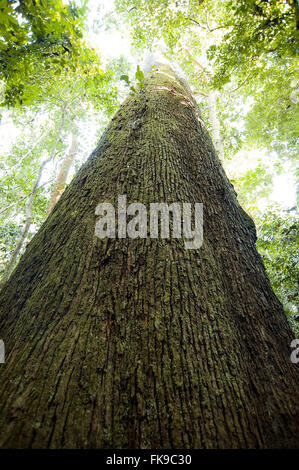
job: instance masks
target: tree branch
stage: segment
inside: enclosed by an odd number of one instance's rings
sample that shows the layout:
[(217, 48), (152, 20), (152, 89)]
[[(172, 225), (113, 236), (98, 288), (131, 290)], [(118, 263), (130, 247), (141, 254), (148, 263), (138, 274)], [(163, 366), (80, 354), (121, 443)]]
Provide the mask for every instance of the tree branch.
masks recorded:
[(231, 91), (231, 93), (236, 91), (244, 85), (249, 79), (252, 75), (252, 73), (250, 73), (236, 88)]
[(197, 21), (190, 17), (186, 17), (186, 19), (191, 21), (193, 22), (203, 29), (207, 29), (207, 28), (203, 26)]
[(184, 48), (184, 49), (187, 54), (191, 59), (199, 68), (201, 70), (201, 74), (204, 74), (204, 79), (206, 83), (209, 83), (210, 79), (209, 80), (208, 74), (204, 67), (200, 64), (198, 60), (193, 57), (193, 56), (187, 48)]
[(204, 92), (199, 90), (197, 90), (193, 91), (194, 96), (195, 95), (199, 95), (198, 94), (203, 96), (208, 97), (208, 94)]

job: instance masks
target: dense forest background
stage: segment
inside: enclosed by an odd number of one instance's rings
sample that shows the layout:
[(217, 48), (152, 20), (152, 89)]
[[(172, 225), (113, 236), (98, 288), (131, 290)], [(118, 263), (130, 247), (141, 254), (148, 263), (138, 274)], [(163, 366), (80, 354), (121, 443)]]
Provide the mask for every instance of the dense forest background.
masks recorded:
[(14, 1), (0, 0), (0, 214), (0, 282), (7, 279), (16, 265), (27, 244), (49, 214), (72, 177), (94, 148), (107, 123), (127, 95), (143, 85), (147, 57), (151, 51), (174, 63), (178, 71), (188, 82), (196, 99), (219, 156), (243, 207), (254, 219), (258, 233), (257, 247), (263, 259), (274, 290), (284, 307), (293, 330), (298, 334), (298, 238), (296, 176), (296, 162), (299, 83), (297, 51), (298, 43), (298, 5), (296, 0), (238, 0), (176, 0), (138, 0), (88, 1), (36, 0)]

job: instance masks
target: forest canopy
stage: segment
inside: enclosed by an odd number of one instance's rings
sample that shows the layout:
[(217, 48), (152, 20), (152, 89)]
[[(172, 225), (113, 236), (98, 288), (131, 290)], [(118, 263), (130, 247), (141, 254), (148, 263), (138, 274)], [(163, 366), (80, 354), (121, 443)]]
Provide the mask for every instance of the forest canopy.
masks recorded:
[(221, 161), (237, 193), (242, 206), (254, 219), (258, 233), (257, 246), (263, 259), (274, 290), (283, 305), (293, 329), (298, 333), (298, 193), (296, 189), (298, 141), (298, 104), (299, 90), (298, 67), (298, 4), (296, 0), (223, 0), (117, 0), (113, 1), (0, 0), (0, 180), (0, 275), (3, 281), (8, 279), (30, 240), (45, 220), (75, 173), (94, 148), (107, 123), (125, 97), (144, 82), (143, 65), (150, 50), (173, 63), (190, 85)]

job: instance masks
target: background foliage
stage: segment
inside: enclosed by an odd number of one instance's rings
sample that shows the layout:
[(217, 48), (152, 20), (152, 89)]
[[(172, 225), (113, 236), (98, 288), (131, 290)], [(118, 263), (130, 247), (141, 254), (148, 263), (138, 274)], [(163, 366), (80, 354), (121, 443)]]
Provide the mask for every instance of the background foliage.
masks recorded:
[[(298, 332), (298, 222), (295, 199), (291, 197), (284, 204), (273, 197), (282, 179), (290, 181), (286, 191), (294, 192), (298, 146), (298, 104), (299, 88), (298, 69), (298, 3), (294, 0), (151, 0), (140, 0), (88, 1), (36, 0), (14, 1), (0, 0), (0, 75), (1, 119), (0, 132), (2, 139), (0, 150), (0, 272), (3, 276), (28, 220), (28, 202), (33, 199), (30, 228), (13, 263), (17, 262), (27, 243), (45, 219), (52, 190), (60, 168), (70, 149), (72, 136), (78, 136), (78, 148), (66, 185), (93, 148), (110, 117), (127, 94), (143, 86), (144, 76), (140, 66), (148, 51), (156, 51), (175, 63), (182, 76), (187, 79), (197, 100), (204, 119), (213, 137), (220, 158), (244, 208), (255, 219), (258, 235), (257, 247), (262, 256), (273, 287), (284, 306), (294, 330)], [(121, 36), (118, 52), (111, 57), (107, 53), (108, 45)], [(121, 54), (121, 41), (131, 46), (131, 53)]]

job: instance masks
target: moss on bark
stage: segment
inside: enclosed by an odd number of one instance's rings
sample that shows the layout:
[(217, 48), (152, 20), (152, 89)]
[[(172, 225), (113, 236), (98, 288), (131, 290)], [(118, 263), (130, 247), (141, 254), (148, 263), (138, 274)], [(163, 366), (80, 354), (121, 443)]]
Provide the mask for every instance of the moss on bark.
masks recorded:
[[(162, 67), (148, 78), (142, 91), (134, 97), (129, 97), (112, 120), (98, 146), (64, 193), (52, 213), (29, 245), (17, 268), (0, 295), (0, 336), (6, 344), (6, 364), (0, 366), (0, 445), (4, 447), (61, 448), (237, 448), (293, 447), (298, 445), (298, 366), (290, 362), (290, 344), (292, 336), (281, 305), (272, 291), (261, 260), (255, 248), (255, 230), (252, 221), (243, 211), (216, 155), (195, 102), (182, 82), (174, 76), (172, 70)], [(94, 236), (95, 208), (100, 201), (116, 204), (119, 194), (127, 194), (128, 203), (139, 201), (148, 207), (150, 202), (204, 202), (204, 244), (199, 250), (186, 250), (181, 239), (114, 239), (100, 240)]]

